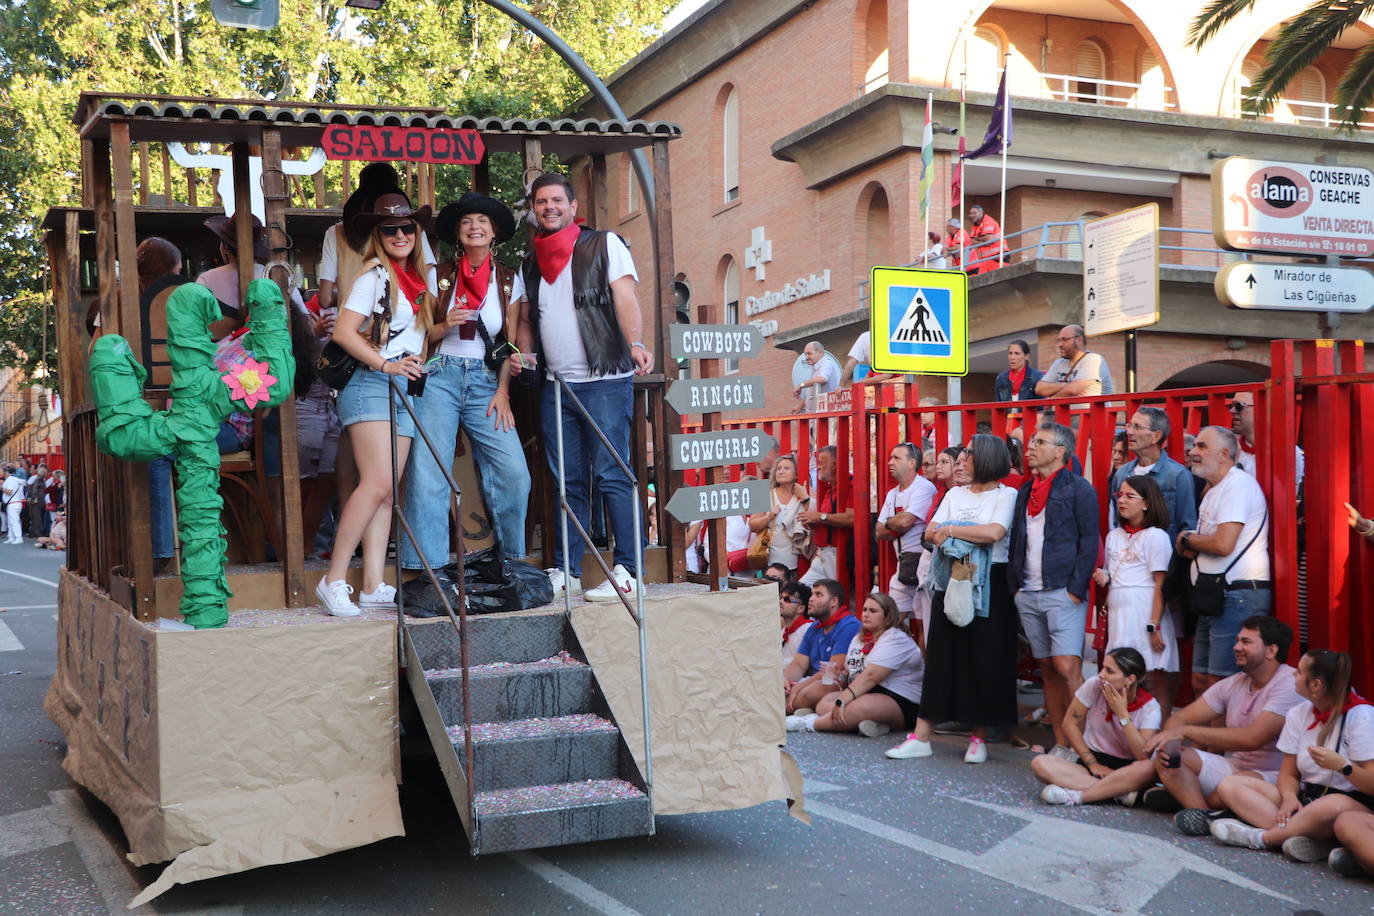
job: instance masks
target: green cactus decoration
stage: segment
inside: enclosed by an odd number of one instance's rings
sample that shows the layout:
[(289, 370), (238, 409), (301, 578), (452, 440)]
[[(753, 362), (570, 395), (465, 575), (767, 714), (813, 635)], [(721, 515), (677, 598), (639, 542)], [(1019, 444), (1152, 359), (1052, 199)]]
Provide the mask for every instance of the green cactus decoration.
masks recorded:
[(176, 461), (178, 484), (176, 494), (184, 589), (180, 609), (187, 623), (197, 628), (223, 627), (228, 621), (227, 600), (230, 594), (225, 573), (225, 533), (221, 520), (223, 506), (218, 477), (220, 458), (215, 439), (220, 425), (233, 411), (278, 406), (293, 390), (295, 371), (285, 302), (277, 283), (259, 278), (247, 287), (248, 331), (242, 343), (251, 356), (224, 374), (215, 365), (216, 346), (207, 327), (221, 315), (214, 293), (199, 284), (183, 284), (167, 299), (168, 351), (172, 372), (170, 408), (154, 411), (142, 395), (147, 372), (135, 359), (127, 340), (115, 334), (98, 338), (90, 362), (92, 386), (98, 417), (96, 445), (107, 454), (130, 460), (149, 461), (170, 454)]

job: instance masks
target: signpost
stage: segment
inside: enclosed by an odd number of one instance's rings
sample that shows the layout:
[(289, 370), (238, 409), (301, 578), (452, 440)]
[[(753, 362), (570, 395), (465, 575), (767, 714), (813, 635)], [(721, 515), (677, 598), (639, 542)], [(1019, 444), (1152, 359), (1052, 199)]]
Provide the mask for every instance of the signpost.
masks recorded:
[(1293, 311), (1322, 311), (1348, 313), (1365, 313), (1374, 309), (1374, 273), (1359, 267), (1328, 266), (1317, 264), (1285, 264), (1250, 262), (1232, 263), (1218, 273), (1215, 282), (1216, 295), (1223, 303), (1236, 308)]
[(1083, 327), (1087, 337), (1126, 332), (1127, 390), (1136, 391), (1136, 329), (1157, 323), (1160, 319), (1159, 263), (1159, 211), (1157, 203), (1150, 203), (1086, 222), (1083, 235)]
[(670, 459), (675, 470), (685, 470), (705, 468), (726, 464), (743, 464), (757, 462), (767, 454), (777, 443), (774, 438), (760, 429), (728, 431), (714, 431), (691, 434), (677, 434), (670, 436)]
[(690, 380), (681, 379), (673, 381), (669, 387), (666, 396), (667, 402), (681, 414), (697, 414), (731, 410), (748, 410), (759, 409), (764, 406), (763, 376), (731, 376), (733, 377)]
[(672, 358), (676, 360), (689, 359), (736, 359), (760, 355), (763, 348), (764, 337), (760, 329), (752, 325), (707, 325), (675, 324), (670, 326), (670, 345)]
[[(739, 482), (680, 488), (671, 495), (666, 507), (674, 517), (683, 522), (722, 518), (729, 516), (754, 514), (768, 510), (770, 506), (770, 482), (766, 480), (749, 480)], [(720, 578), (717, 571), (712, 570), (713, 578)]]
[(1231, 250), (1310, 255), (1367, 257), (1374, 255), (1374, 174), (1369, 169), (1334, 165), (1296, 163), (1229, 157), (1214, 164), (1211, 183), (1214, 236), (1219, 246)]
[(884, 267), (874, 267), (871, 272), (870, 323), (871, 359), (872, 371), (955, 376), (967, 375), (968, 370), (967, 304), (968, 300), (967, 275), (961, 271)]

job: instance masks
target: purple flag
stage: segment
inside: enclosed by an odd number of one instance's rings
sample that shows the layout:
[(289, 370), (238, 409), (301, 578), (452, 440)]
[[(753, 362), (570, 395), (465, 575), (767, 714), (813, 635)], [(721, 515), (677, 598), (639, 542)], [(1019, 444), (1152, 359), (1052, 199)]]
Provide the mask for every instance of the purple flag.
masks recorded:
[(978, 148), (963, 155), (962, 159), (976, 159), (991, 154), (1003, 153), (1005, 147), (1010, 147), (1012, 139), (1011, 111), (1007, 83), (1007, 72), (1004, 68), (999, 85), (989, 127), (983, 141)]

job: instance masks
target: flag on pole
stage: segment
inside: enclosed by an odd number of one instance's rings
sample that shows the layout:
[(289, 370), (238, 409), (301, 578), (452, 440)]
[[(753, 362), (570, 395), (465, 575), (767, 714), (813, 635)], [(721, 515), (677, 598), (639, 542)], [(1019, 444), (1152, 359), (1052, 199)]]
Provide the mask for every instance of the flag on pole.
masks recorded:
[(958, 159), (954, 164), (951, 186), (951, 206), (956, 207), (960, 205), (962, 198), (963, 161), (967, 149), (966, 138), (966, 112), (964, 79), (961, 75), (958, 138)]
[(988, 129), (982, 144), (976, 150), (963, 154), (961, 158), (968, 159), (976, 159), (986, 155), (1003, 153), (1012, 144), (1012, 132), (1011, 111), (1007, 86), (1007, 72), (1004, 67)]
[(920, 195), (920, 211), (923, 219), (927, 218), (930, 202), (930, 193), (934, 178), (934, 146), (932, 117), (933, 109), (933, 93), (928, 93), (925, 120), (922, 137), (921, 156)]

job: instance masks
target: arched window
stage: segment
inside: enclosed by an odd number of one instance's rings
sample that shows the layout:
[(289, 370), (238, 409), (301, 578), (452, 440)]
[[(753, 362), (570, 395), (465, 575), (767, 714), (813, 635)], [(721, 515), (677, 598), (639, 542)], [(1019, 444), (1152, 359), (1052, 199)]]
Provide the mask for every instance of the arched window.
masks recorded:
[(871, 0), (868, 7), (864, 28), (864, 50), (863, 61), (865, 66), (859, 91), (860, 95), (873, 91), (889, 81), (889, 47), (887, 21), (888, 11), (887, 0)]
[[(1242, 117), (1245, 113), (1244, 104), (1245, 100), (1253, 96), (1253, 85), (1262, 69), (1262, 62), (1252, 58), (1247, 58), (1242, 62), (1239, 75), (1236, 80), (1235, 98), (1233, 116)], [(1279, 110), (1284, 106), (1276, 106), (1276, 118)]]
[(1135, 107), (1156, 110), (1165, 110), (1169, 109), (1168, 88), (1165, 82), (1164, 70), (1152, 49), (1147, 48), (1141, 53), (1138, 79), (1139, 87), (1135, 94)]
[(993, 92), (997, 90), (1004, 59), (1004, 47), (1000, 35), (992, 29), (985, 27), (979, 27), (967, 44), (967, 87), (972, 90)]
[(892, 230), (888, 195), (881, 184), (870, 185), (871, 191), (864, 217), (864, 233), (865, 241), (863, 274), (872, 266), (894, 266), (893, 257)]
[(724, 202), (731, 202), (739, 198), (740, 124), (739, 114), (738, 91), (732, 88), (723, 105), (722, 120), (723, 180)]
[[(733, 258), (727, 256), (722, 289), (722, 300), (724, 304), (724, 323), (733, 325), (739, 324), (741, 315), (740, 302), (740, 286), (738, 265)], [(738, 372), (740, 368), (740, 359), (726, 359), (724, 369), (726, 373)]]
[(1330, 121), (1326, 98), (1325, 79), (1319, 71), (1312, 67), (1307, 67), (1290, 84), (1288, 91), (1289, 103), (1297, 123), (1311, 125), (1329, 126)]
[(1106, 79), (1106, 60), (1102, 47), (1093, 41), (1087, 40), (1080, 43), (1075, 54), (1074, 87), (1069, 100), (1098, 104), (1104, 103), (1109, 94), (1106, 87), (1101, 81)]

